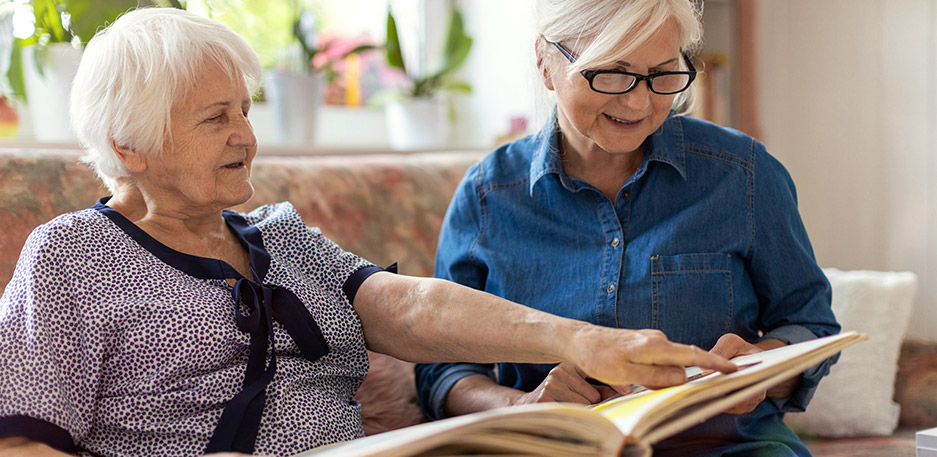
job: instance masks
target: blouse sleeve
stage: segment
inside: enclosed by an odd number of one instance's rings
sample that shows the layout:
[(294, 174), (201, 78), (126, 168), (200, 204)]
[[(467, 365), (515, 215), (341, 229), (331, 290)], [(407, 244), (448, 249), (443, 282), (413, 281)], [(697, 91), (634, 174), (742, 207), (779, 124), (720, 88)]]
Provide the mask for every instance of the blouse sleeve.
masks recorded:
[[(795, 188), (791, 177), (781, 164), (765, 152), (761, 143), (753, 142), (755, 148), (752, 193), (752, 212), (753, 236), (749, 264), (752, 280), (761, 305), (758, 325), (764, 332), (763, 339), (774, 338), (789, 344), (838, 333), (840, 328), (831, 310), (831, 287), (816, 260), (805, 228), (798, 211)], [(804, 411), (821, 378), (827, 374), (836, 358), (832, 358), (805, 372), (801, 378), (801, 386), (786, 399), (779, 401), (782, 410), (790, 412)]]
[(75, 241), (67, 224), (57, 224), (53, 221), (34, 230), (23, 248), (12, 279), (0, 299), (0, 437), (21, 436), (45, 443), (56, 449), (67, 452), (89, 432), (94, 412), (99, 362), (102, 358), (102, 350), (89, 345), (78, 298), (79, 294), (74, 283), (76, 269), (85, 263), (80, 252), (81, 244)]
[(318, 227), (308, 227), (298, 212), (289, 202), (263, 206), (246, 215), (264, 234), (265, 248), (273, 255), (288, 260), (291, 264), (301, 270), (304, 276), (314, 281), (331, 295), (338, 296), (343, 302), (347, 297), (342, 287), (360, 269), (375, 265), (353, 253), (344, 250), (337, 244), (325, 236)]

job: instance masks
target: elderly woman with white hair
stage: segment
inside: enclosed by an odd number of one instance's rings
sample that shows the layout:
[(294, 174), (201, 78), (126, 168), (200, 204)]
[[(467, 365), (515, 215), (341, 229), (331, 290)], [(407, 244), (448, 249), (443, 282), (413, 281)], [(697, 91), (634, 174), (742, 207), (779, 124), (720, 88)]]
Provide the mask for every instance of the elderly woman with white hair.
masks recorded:
[(731, 372), (735, 365), (698, 348), (669, 342), (660, 332), (610, 329), (554, 316), (446, 281), (393, 274), (345, 251), (307, 226), (289, 203), (265, 206), (245, 215), (226, 210), (251, 198), (250, 169), (258, 147), (247, 115), (262, 72), (256, 55), (242, 38), (223, 25), (184, 11), (168, 9), (141, 9), (127, 13), (89, 42), (72, 89), (72, 122), (87, 154), (84, 158), (113, 193), (86, 210), (63, 215), (37, 228), (26, 242), (13, 277), (0, 300), (0, 455), (189, 456), (226, 451), (288, 455), (362, 435), (359, 404), (352, 398), (368, 370), (366, 348), (412, 361), (477, 361), (571, 362), (596, 378), (612, 384), (645, 383), (666, 385), (684, 382), (683, 365), (699, 365)]
[[(537, 0), (535, 50), (538, 82), (555, 96), (551, 116), (540, 133), (502, 146), (467, 171), (446, 214), (437, 251), (435, 275), (555, 314), (608, 327), (660, 329), (673, 341), (696, 345), (729, 357), (832, 334), (840, 330), (830, 309), (831, 289), (814, 256), (798, 211), (793, 183), (784, 168), (760, 143), (742, 133), (678, 114), (690, 103), (695, 72), (691, 57), (700, 44), (702, 32), (696, 0)], [(587, 374), (573, 364), (480, 364), (454, 363), (416, 366), (421, 404), (427, 417), (440, 418), (502, 406), (547, 401), (595, 403), (615, 393), (609, 388), (588, 382)], [(654, 447), (654, 455), (810, 455), (807, 449), (781, 421), (785, 411), (802, 411), (832, 361), (823, 364)]]

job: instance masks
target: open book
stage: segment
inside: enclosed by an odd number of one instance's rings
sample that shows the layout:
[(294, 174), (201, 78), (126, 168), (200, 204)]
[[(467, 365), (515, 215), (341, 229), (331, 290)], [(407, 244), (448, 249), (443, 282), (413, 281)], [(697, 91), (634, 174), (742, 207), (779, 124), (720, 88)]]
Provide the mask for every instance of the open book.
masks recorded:
[(419, 456), (431, 457), (470, 455), (605, 456), (649, 456), (651, 445), (716, 415), (760, 391), (771, 387), (814, 366), (851, 345), (867, 338), (865, 334), (848, 332), (732, 359), (741, 369), (728, 375), (692, 367), (687, 369), (688, 383), (656, 390), (638, 387), (630, 394), (613, 398), (593, 406), (559, 403), (545, 403), (497, 409), (419, 425), (314, 450), (300, 455), (304, 457), (362, 456), (402, 457)]

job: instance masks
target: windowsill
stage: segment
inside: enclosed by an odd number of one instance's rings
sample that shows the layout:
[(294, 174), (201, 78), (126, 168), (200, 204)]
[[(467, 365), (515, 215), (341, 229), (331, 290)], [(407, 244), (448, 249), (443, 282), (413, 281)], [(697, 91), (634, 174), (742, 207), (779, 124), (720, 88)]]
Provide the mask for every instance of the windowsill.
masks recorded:
[[(274, 131), (275, 126), (272, 114), (265, 103), (257, 103), (252, 107), (250, 116), (262, 155), (269, 156), (304, 156), (382, 154), (404, 154), (430, 152), (425, 150), (411, 150), (403, 151), (391, 149), (388, 142), (383, 109), (370, 107), (351, 108), (340, 106), (320, 106), (313, 143), (309, 145), (294, 145), (278, 143)], [(21, 124), (19, 137), (0, 138), (0, 148), (10, 149), (73, 150), (79, 149), (77, 142), (51, 142), (39, 141), (33, 137), (30, 126)], [(21, 123), (29, 117), (27, 112), (20, 112)], [(441, 148), (447, 150), (455, 148)]]

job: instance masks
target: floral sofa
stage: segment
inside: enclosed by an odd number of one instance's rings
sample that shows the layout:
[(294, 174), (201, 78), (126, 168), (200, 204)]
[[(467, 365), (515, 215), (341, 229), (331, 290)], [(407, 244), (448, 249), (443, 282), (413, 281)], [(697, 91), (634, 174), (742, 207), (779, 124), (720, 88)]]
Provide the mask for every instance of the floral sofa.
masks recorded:
[[(255, 161), (253, 169), (254, 197), (237, 210), (247, 210), (263, 204), (287, 200), (292, 202), (308, 224), (320, 227), (325, 234), (344, 248), (379, 264), (399, 262), (401, 274), (432, 275), (437, 235), (450, 198), (465, 170), (483, 155), (477, 152), (446, 152), (403, 155), (349, 155), (290, 157), (268, 157), (261, 153)], [(88, 207), (106, 193), (88, 168), (78, 163), (78, 150), (0, 149), (0, 292), (10, 280), (21, 248), (33, 228), (59, 214)], [(934, 345), (905, 344), (898, 367), (896, 398), (911, 414), (903, 418), (902, 429), (893, 436), (809, 441), (809, 445), (818, 456), (864, 455), (914, 455), (913, 435), (907, 431), (937, 426), (937, 350)], [(416, 403), (411, 364), (371, 353), (371, 371), (357, 397), (362, 403), (365, 431), (371, 434), (424, 421)]]

